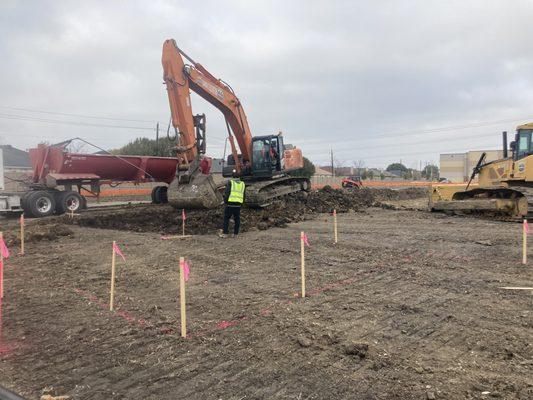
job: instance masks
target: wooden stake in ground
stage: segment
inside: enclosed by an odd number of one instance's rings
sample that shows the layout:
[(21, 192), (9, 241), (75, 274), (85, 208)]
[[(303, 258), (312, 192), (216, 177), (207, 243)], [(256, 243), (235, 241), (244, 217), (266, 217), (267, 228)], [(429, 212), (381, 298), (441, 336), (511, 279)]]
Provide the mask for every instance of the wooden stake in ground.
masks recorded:
[(529, 226), (526, 218), (525, 217), (523, 221), (522, 238), (522, 264), (526, 265), (527, 261), (527, 235), (529, 232)]
[[(4, 293), (4, 255), (0, 248), (0, 299), (3, 299)], [(0, 232), (0, 241), (4, 242), (3, 241), (3, 234), (4, 233)]]
[(181, 337), (186, 338), (187, 334), (186, 323), (186, 301), (185, 282), (188, 281), (189, 267), (187, 263), (185, 262), (184, 257), (180, 257), (179, 261), (180, 269), (180, 311), (181, 333)]
[(185, 224), (186, 216), (185, 211), (186, 210), (182, 209), (182, 236), (185, 236)]
[(111, 272), (110, 303), (109, 307), (110, 311), (114, 311), (114, 298), (115, 284), (116, 258), (116, 254), (120, 255), (125, 262), (125, 258), (119, 247), (117, 246), (116, 241), (113, 241), (112, 248), (112, 263)]
[(21, 214), (20, 219), (20, 254), (23, 255), (25, 254), (25, 233), (24, 235), (25, 223), (24, 214)]
[(116, 260), (116, 254), (114, 248), (117, 242), (113, 241), (112, 261), (111, 272), (111, 277), (110, 298), (110, 302), (109, 306), (110, 311), (113, 311), (114, 307), (114, 301), (115, 281)]
[(0, 232), (0, 298), (3, 298), (4, 294), (4, 259), (7, 259), (9, 256), (9, 251), (4, 241), (2, 232)]
[(337, 244), (338, 242), (338, 237), (337, 220), (337, 216), (336, 209), (333, 210), (334, 228), (334, 243)]
[(301, 269), (301, 295), (303, 299), (305, 296), (306, 285), (305, 284), (305, 237), (306, 237), (304, 232), (302, 230), (300, 239), (301, 239)]

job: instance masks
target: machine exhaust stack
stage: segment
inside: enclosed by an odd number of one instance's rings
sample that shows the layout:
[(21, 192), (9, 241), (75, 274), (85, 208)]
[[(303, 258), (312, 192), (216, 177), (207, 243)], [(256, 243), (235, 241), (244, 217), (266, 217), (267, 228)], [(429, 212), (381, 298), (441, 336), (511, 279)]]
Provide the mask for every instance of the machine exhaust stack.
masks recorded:
[(502, 133), (503, 145), (503, 158), (507, 158), (508, 156), (508, 152), (507, 135), (507, 131), (503, 131)]

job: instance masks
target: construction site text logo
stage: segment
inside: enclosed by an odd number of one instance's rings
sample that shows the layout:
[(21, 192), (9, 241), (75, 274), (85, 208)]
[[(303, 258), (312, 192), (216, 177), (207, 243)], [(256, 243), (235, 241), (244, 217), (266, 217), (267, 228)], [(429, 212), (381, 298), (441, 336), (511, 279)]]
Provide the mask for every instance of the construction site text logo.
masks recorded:
[(203, 88), (207, 90), (217, 97), (222, 100), (224, 99), (224, 93), (222, 89), (216, 87), (215, 85), (211, 84), (200, 78), (198, 80), (200, 84)]
[(518, 166), (519, 173), (520, 172), (524, 172), (525, 170), (525, 165), (524, 163), (520, 163)]

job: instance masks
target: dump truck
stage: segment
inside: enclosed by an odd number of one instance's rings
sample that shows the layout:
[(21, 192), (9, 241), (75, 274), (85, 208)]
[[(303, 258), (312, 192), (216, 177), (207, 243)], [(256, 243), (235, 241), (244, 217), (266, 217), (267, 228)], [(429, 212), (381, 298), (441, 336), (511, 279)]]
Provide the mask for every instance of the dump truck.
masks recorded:
[[(429, 210), (434, 211), (442, 211), (454, 213), (469, 213), (514, 218), (525, 217), (533, 213), (533, 145), (532, 141), (533, 123), (527, 123), (517, 127), (515, 137), (508, 147), (507, 142), (507, 132), (503, 132), (503, 158), (495, 161), (485, 162), (486, 154), (482, 154), (473, 170), (468, 183), (465, 187), (445, 185), (435, 185), (430, 188), (429, 199)], [(476, 186), (472, 188), (472, 182), (477, 175), (478, 181)]]

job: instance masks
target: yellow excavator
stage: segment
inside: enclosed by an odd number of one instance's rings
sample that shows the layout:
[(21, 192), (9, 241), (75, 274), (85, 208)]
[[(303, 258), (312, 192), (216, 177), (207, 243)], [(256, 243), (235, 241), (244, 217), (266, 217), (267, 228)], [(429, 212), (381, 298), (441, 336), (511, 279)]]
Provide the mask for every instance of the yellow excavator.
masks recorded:
[[(495, 161), (485, 162), (486, 154), (483, 153), (474, 168), (466, 188), (458, 186), (442, 185), (435, 185), (431, 187), (429, 197), (429, 210), (434, 211), (441, 211), (455, 213), (478, 214), (511, 217), (525, 217), (529, 213), (533, 214), (533, 145), (532, 141), (533, 123), (528, 123), (517, 127), (515, 138), (509, 145), (511, 151), (509, 156), (507, 141), (507, 132), (503, 132), (503, 158)], [(479, 174), (477, 186), (472, 187), (471, 182)]]

